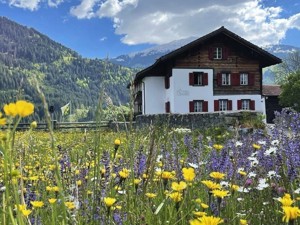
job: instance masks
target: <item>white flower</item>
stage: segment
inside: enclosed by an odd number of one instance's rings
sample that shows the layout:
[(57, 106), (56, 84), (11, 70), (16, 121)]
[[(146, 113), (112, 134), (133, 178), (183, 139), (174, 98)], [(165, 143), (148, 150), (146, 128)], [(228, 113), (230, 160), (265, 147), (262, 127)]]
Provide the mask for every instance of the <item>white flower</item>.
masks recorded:
[(242, 202), (240, 201), (244, 201), (244, 198), (237, 198), (237, 201)]
[(251, 171), (248, 175), (249, 178), (253, 178), (256, 177), (256, 173), (252, 172)]
[(268, 205), (270, 203), (268, 202), (263, 202), (263, 205)]
[(296, 194), (300, 194), (300, 188), (299, 188), (295, 190), (294, 193)]
[(275, 146), (279, 145), (279, 140), (273, 140), (271, 143), (271, 145), (275, 145)]
[(251, 157), (256, 157), (257, 156), (257, 152), (253, 152), (251, 155)]
[(259, 140), (258, 143), (258, 144), (263, 145), (267, 144), (266, 143), (266, 141)]
[(157, 156), (156, 162), (160, 162), (163, 157), (164, 156), (160, 154), (160, 155)]
[(238, 141), (235, 143), (235, 147), (240, 147), (244, 144), (242, 142)]
[(276, 171), (269, 171), (267, 175), (269, 179), (270, 178), (277, 177), (282, 177), (279, 175), (277, 175)]
[(257, 187), (256, 188), (256, 189), (261, 190), (265, 189), (265, 188), (269, 187), (269, 184), (266, 183), (266, 179), (264, 178), (260, 178), (259, 181), (259, 183)]
[(244, 168), (238, 168), (237, 172), (239, 173), (240, 172), (244, 172)]
[(264, 152), (265, 157), (266, 156), (269, 156), (276, 153), (277, 149), (277, 147), (270, 147), (269, 149)]
[(240, 187), (238, 188), (238, 192), (248, 193), (251, 189), (252, 188), (248, 188)]
[(229, 187), (229, 182), (223, 181), (221, 181), (220, 184), (223, 188), (225, 187)]
[(259, 162), (257, 158), (253, 157), (249, 157), (247, 158), (250, 162), (251, 167), (253, 167), (257, 166), (257, 165)]
[(195, 169), (197, 169), (199, 166), (196, 164), (192, 163), (188, 163), (189, 166)]

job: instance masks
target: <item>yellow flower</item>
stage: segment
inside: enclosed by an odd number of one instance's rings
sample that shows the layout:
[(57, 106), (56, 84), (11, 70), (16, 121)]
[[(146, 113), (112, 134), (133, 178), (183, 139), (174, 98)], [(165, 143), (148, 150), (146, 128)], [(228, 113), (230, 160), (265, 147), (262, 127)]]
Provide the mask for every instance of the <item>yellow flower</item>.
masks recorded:
[(82, 185), (82, 181), (81, 180), (77, 180), (76, 182), (77, 186), (81, 186)]
[(24, 209), (21, 211), (24, 216), (26, 217), (30, 215), (32, 211), (30, 210)]
[(208, 180), (205, 180), (200, 182), (203, 183), (205, 185), (206, 185), (207, 188), (211, 190), (216, 189), (220, 189), (221, 187), (221, 185), (212, 181)]
[(206, 216), (207, 213), (206, 212), (198, 211), (193, 211), (193, 215), (194, 215), (198, 217)]
[(209, 205), (205, 204), (206, 203), (202, 203), (200, 204), (203, 209), (205, 209), (209, 208)]
[(291, 195), (287, 193), (285, 193), (285, 195), (281, 198), (278, 199), (278, 201), (280, 201), (283, 207), (284, 206), (291, 206), (294, 202), (295, 201), (291, 199)]
[(134, 179), (134, 184), (137, 185), (143, 180), (140, 179)]
[(119, 172), (120, 177), (125, 179), (129, 176), (130, 170), (129, 170), (125, 168), (124, 168), (120, 171)]
[(239, 174), (243, 176), (246, 176), (247, 174), (245, 171), (241, 170), (237, 172), (239, 173)]
[(76, 207), (74, 202), (66, 202), (64, 203), (67, 208), (70, 209), (74, 209)]
[(0, 125), (4, 126), (6, 123), (6, 118), (1, 118), (2, 117), (2, 113), (0, 112)]
[(165, 171), (161, 173), (161, 177), (164, 179), (173, 179), (174, 178), (174, 174), (171, 172)]
[(197, 219), (193, 219), (195, 220), (191, 220), (189, 221), (190, 225), (201, 225), (201, 222)]
[(172, 182), (172, 186), (171, 186), (174, 191), (181, 192), (185, 189), (186, 189), (187, 185), (185, 182), (182, 181), (178, 183), (176, 182)]
[(183, 176), (185, 181), (189, 182), (193, 181), (196, 175), (195, 176), (195, 172), (194, 168), (183, 168), (182, 170)]
[(300, 217), (300, 209), (298, 207), (284, 206), (282, 207), (284, 214), (284, 215), (282, 219), (282, 221), (288, 223), (290, 220), (294, 220), (298, 218), (296, 217)]
[(32, 201), (30, 202), (31, 204), (34, 208), (38, 208), (43, 207), (44, 203), (41, 201)]
[(217, 172), (212, 172), (208, 175), (211, 177), (218, 180), (224, 179), (225, 176), (227, 176), (223, 173)]
[(219, 151), (223, 149), (223, 145), (218, 144), (214, 144), (213, 147), (214, 148)]
[(13, 117), (17, 116), (18, 113), (17, 108), (15, 103), (10, 103), (3, 106), (5, 107), (3, 109), (6, 115), (9, 116)]
[(254, 143), (253, 145), (252, 145), (254, 149), (258, 150), (262, 147), (259, 145)]
[(122, 143), (121, 142), (120, 139), (115, 139), (114, 142), (115, 145), (118, 146)]
[(174, 192), (170, 194), (169, 195), (169, 196), (174, 202), (178, 202), (182, 201), (182, 193), (178, 192)]
[(220, 224), (224, 222), (221, 218), (212, 216), (204, 216), (200, 218), (199, 219), (201, 223), (201, 225), (216, 225)]
[(30, 127), (30, 128), (34, 129), (37, 128), (37, 123), (38, 122), (35, 121), (31, 122)]
[(52, 198), (48, 199), (48, 200), (50, 204), (53, 204), (58, 200), (54, 198)]
[(220, 198), (222, 198), (222, 199), (227, 196), (228, 196), (229, 191), (224, 190), (220, 190), (216, 189), (214, 190), (213, 190), (210, 192), (214, 195), (213, 196)]
[(234, 184), (232, 186), (231, 184), (231, 189), (235, 191), (237, 191), (239, 188), (239, 186)]
[(248, 225), (247, 220), (243, 219), (240, 219), (240, 225)]
[(109, 208), (110, 207), (116, 202), (116, 199), (114, 198), (109, 197), (105, 197), (104, 200), (105, 205)]
[(16, 106), (18, 114), (21, 117), (25, 117), (31, 115), (34, 111), (34, 105), (32, 103), (22, 100), (20, 100), (16, 102)]
[(149, 198), (155, 198), (157, 195), (158, 194), (152, 193), (146, 193), (145, 195)]
[(22, 210), (26, 209), (26, 205), (24, 204), (17, 204), (19, 205), (15, 205), (15, 206), (18, 211), (22, 211)]

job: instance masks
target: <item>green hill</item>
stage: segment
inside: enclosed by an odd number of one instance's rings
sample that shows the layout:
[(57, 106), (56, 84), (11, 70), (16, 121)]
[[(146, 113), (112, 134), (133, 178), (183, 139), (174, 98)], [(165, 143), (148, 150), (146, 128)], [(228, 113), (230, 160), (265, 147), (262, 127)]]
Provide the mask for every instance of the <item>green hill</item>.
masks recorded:
[(71, 108), (86, 111), (80, 120), (92, 120), (98, 101), (101, 90), (116, 104), (123, 104), (129, 102), (129, 93), (126, 87), (135, 72), (131, 69), (113, 64), (99, 59), (91, 59), (83, 58), (71, 49), (65, 47), (33, 29), (18, 24), (4, 17), (0, 17), (0, 106), (6, 103), (15, 101), (20, 98), (25, 99), (34, 103), (36, 107), (35, 119), (39, 120), (43, 120), (43, 109), (41, 101), (34, 87), (30, 85), (30, 79), (36, 77), (39, 81), (43, 91), (47, 99), (48, 104), (54, 106), (54, 117), (59, 120), (61, 115), (60, 108), (71, 101)]

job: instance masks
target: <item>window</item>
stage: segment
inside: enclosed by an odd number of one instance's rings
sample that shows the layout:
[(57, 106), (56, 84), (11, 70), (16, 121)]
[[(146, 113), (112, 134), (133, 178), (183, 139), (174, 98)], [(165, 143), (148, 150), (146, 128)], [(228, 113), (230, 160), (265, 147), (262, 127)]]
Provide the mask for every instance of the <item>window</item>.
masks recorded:
[(170, 88), (170, 78), (171, 77), (167, 76), (165, 78), (165, 88), (168, 89)]
[(232, 110), (232, 100), (224, 99), (220, 99), (218, 100), (214, 100), (214, 111), (225, 111)]
[(230, 73), (222, 73), (222, 85), (230, 85), (231, 84), (231, 80), (230, 77), (231, 79)]
[(166, 113), (170, 113), (170, 102), (169, 101), (165, 103), (165, 111)]
[(193, 100), (195, 101), (190, 101), (189, 104), (189, 108), (190, 110), (188, 111), (193, 112), (208, 112), (208, 103), (207, 101), (199, 100)]
[(189, 85), (194, 86), (203, 86), (208, 85), (208, 75), (207, 73), (199, 72), (191, 72), (193, 73), (189, 73)]
[(240, 110), (255, 110), (255, 102), (254, 100), (246, 99), (240, 99), (242, 100), (238, 100), (237, 103), (237, 109)]
[(246, 73), (241, 73), (240, 76), (240, 85), (248, 85), (248, 74)]
[(213, 59), (222, 59), (222, 48), (220, 47), (216, 47), (215, 49), (214, 47), (213, 55)]

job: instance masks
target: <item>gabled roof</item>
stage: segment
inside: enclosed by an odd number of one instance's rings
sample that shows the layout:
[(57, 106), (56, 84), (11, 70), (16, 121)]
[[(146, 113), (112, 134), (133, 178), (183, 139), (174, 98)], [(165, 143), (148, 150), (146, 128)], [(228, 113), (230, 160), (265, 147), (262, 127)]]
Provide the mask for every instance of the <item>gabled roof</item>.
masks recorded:
[(193, 48), (202, 44), (206, 41), (214, 37), (222, 34), (228, 37), (236, 42), (240, 45), (245, 46), (245, 47), (263, 57), (264, 59), (263, 67), (265, 67), (277, 64), (282, 62), (281, 59), (273, 55), (259, 47), (242, 38), (229, 30), (222, 26), (222, 27), (210, 33), (191, 42), (165, 55), (156, 60), (156, 62), (152, 65), (137, 73), (135, 77), (135, 81), (136, 81), (140, 80), (149, 75), (150, 72), (157, 67), (161, 65), (168, 60), (171, 60), (177, 56)]

